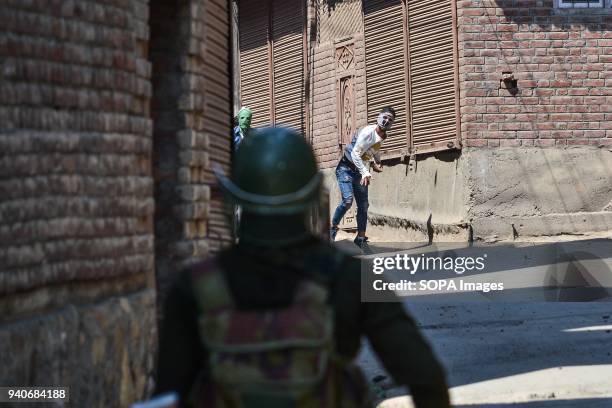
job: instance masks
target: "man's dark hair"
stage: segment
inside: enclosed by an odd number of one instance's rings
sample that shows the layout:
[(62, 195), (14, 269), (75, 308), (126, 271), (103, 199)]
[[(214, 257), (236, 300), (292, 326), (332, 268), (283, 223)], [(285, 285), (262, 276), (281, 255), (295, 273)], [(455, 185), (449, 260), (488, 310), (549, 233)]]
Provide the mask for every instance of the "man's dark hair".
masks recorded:
[(396, 117), (396, 113), (395, 111), (392, 107), (388, 106), (387, 106), (382, 108), (381, 113), (388, 112), (390, 112), (394, 117), (394, 118)]

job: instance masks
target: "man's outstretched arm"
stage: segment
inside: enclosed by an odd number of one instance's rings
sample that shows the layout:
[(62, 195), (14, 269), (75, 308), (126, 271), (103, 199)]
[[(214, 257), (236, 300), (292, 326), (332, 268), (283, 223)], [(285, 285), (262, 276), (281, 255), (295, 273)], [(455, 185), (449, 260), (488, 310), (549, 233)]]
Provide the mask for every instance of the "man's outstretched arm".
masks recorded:
[(411, 317), (409, 317), (400, 303), (373, 303), (363, 303), (364, 323), (364, 330), (374, 350), (381, 360), (386, 369), (392, 376), (397, 383), (409, 387), (414, 402), (417, 408), (443, 408), (450, 407), (450, 402), (444, 370), (434, 354), (431, 348), (422, 335)]

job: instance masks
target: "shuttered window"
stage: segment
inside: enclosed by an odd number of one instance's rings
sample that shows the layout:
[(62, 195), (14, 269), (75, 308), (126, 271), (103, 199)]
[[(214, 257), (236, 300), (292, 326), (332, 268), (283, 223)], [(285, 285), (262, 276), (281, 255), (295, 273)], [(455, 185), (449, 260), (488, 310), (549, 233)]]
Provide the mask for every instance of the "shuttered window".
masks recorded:
[(289, 126), (303, 132), (304, 128), (304, 98), (303, 27), (304, 21), (301, 13), (302, 5), (302, 0), (275, 0), (272, 15), (273, 63), (275, 124)]
[(454, 27), (453, 2), (449, 0), (407, 0), (409, 69), (410, 83), (411, 145), (413, 153), (441, 150), (458, 146), (456, 82), (456, 51), (454, 35)]
[(270, 99), (269, 72), (267, 68), (269, 64), (268, 25), (268, 10), (265, 2), (241, 1), (239, 7), (240, 80), (242, 105), (250, 107), (253, 113), (252, 127), (266, 126), (271, 122), (270, 111)]
[(389, 105), (397, 110), (396, 124), (383, 145), (383, 157), (392, 157), (436, 151), (460, 147), (458, 120), (458, 92), (455, 23), (454, 0), (364, 0), (364, 19), (366, 50), (366, 73), (368, 100), (368, 121), (372, 123), (382, 107)]
[(241, 105), (250, 107), (253, 113), (252, 127), (275, 125), (289, 126), (303, 132), (305, 127), (304, 54), (303, 42), (304, 30), (303, 5), (301, 0), (275, 0), (267, 2), (259, 2), (244, 0), (239, 3), (240, 57)]
[(367, 114), (369, 123), (375, 123), (377, 117), (383, 107), (392, 106), (396, 112), (395, 123), (383, 145), (382, 157), (402, 156), (407, 153), (408, 141), (406, 106), (406, 74), (404, 33), (405, 29), (403, 10), (403, 6), (400, 0), (383, 0), (371, 1), (365, 0), (364, 5), (364, 22), (366, 54)]
[[(230, 91), (231, 79), (226, 68), (230, 62), (230, 40), (228, 35), (230, 27), (228, 3), (222, 0), (207, 0), (204, 7), (205, 13), (205, 42), (204, 67), (205, 87), (204, 92), (205, 108), (203, 113), (204, 125), (209, 137), (210, 151), (215, 153), (210, 155), (211, 166), (220, 165), (229, 172), (231, 149), (227, 128), (219, 124), (229, 125), (225, 118), (229, 118), (231, 114), (231, 95)], [(230, 245), (233, 241), (232, 234), (225, 211), (223, 199), (221, 194), (216, 194), (216, 180), (211, 171), (206, 171), (204, 175), (205, 184), (212, 185), (208, 218), (204, 226), (202, 221), (191, 222), (190, 228), (197, 228), (200, 235), (204, 229), (208, 238), (209, 251), (217, 252), (224, 246)], [(196, 149), (193, 153), (200, 153)], [(193, 174), (194, 168), (190, 168)]]

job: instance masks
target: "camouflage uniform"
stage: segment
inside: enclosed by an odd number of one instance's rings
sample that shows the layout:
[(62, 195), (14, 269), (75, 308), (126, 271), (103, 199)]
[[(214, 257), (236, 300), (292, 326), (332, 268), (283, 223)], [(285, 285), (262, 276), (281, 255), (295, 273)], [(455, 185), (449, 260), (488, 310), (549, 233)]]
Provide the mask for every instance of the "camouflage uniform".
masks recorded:
[(177, 391), (184, 406), (248, 408), (253, 407), (364, 407), (370, 405), (363, 376), (352, 364), (358, 353), (363, 335), (367, 337), (386, 368), (398, 384), (409, 386), (418, 407), (444, 408), (450, 406), (443, 370), (401, 303), (361, 303), (360, 261), (342, 254), (330, 244), (315, 238), (308, 230), (306, 222), (319, 197), (322, 181), (312, 150), (302, 136), (286, 129), (269, 129), (244, 139), (234, 159), (231, 180), (218, 173), (220, 184), (232, 199), (230, 203), (239, 203), (243, 209), (239, 243), (180, 274), (176, 283), (168, 293), (160, 333), (157, 392)]
[[(301, 279), (310, 279), (329, 287), (329, 301), (334, 311), (334, 345), (337, 358), (347, 362), (354, 360), (360, 348), (362, 336), (366, 336), (385, 367), (398, 384), (409, 386), (418, 407), (448, 407), (449, 403), (443, 370), (412, 320), (406, 313), (400, 303), (362, 303), (360, 297), (360, 261), (349, 257), (343, 257), (342, 267), (335, 270), (331, 266), (337, 250), (328, 244), (314, 238), (302, 244), (280, 250), (265, 250), (238, 245), (221, 253), (215, 260), (222, 269), (238, 309), (259, 310), (284, 307), (291, 301), (291, 297)], [(200, 339), (198, 328), (198, 303), (193, 288), (194, 271), (207, 265), (201, 264), (188, 271), (184, 272), (168, 295), (161, 328), (158, 391), (177, 390), (184, 401), (189, 397), (195, 384), (205, 384), (211, 378), (208, 369), (208, 352)]]

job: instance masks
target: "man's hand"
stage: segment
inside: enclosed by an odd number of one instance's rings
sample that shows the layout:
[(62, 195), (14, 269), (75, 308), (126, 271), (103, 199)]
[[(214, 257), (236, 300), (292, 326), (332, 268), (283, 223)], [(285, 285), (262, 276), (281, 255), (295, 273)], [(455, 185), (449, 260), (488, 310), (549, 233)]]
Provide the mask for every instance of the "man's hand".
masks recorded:
[(372, 163), (372, 168), (374, 171), (379, 173), (383, 171), (383, 167), (382, 163), (379, 164), (375, 162)]
[(368, 186), (370, 183), (371, 176), (365, 176), (367, 177), (362, 177), (360, 181), (360, 184), (364, 186)]

